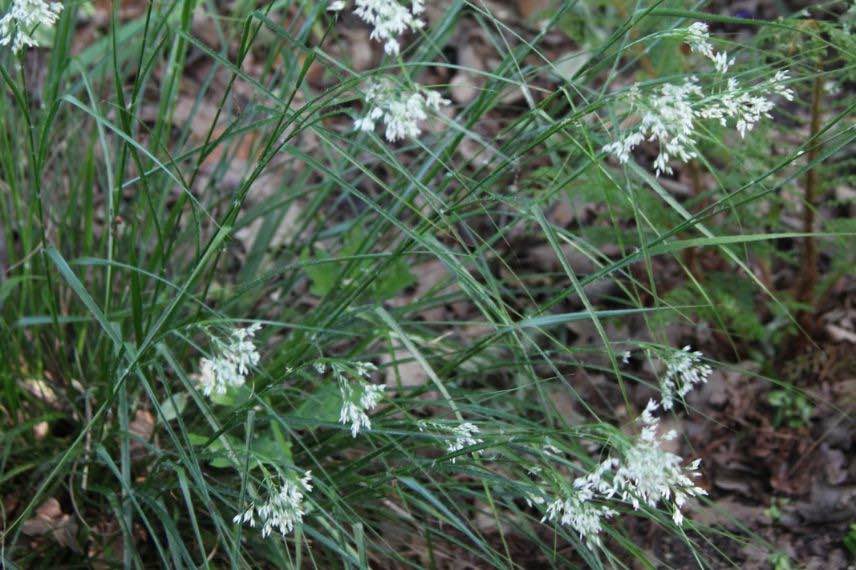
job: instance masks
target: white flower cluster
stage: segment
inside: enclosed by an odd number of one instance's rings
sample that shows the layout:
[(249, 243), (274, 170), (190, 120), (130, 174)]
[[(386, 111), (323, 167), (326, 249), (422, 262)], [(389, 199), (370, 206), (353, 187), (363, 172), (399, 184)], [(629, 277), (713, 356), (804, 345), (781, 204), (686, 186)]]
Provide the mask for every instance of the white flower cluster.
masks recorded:
[(655, 508), (659, 501), (672, 502), (673, 520), (677, 525), (681, 525), (683, 521), (681, 510), (688, 498), (707, 494), (705, 490), (696, 486), (691, 479), (699, 477), (700, 458), (695, 460), (684, 468), (682, 457), (662, 449), (662, 443), (673, 439), (678, 436), (674, 430), (658, 436), (659, 420), (652, 413), (658, 409), (658, 403), (650, 400), (640, 419), (643, 425), (642, 433), (635, 443), (625, 454), (613, 478), (613, 488), (625, 501), (629, 500), (635, 510), (643, 503)]
[(224, 394), (229, 386), (238, 387), (244, 385), (250, 366), (255, 366), (259, 362), (260, 356), (253, 342), (254, 335), (261, 327), (260, 323), (255, 323), (249, 327), (238, 329), (232, 332), (230, 342), (226, 344), (214, 339), (219, 346), (216, 356), (212, 359), (206, 358), (201, 359), (199, 380), (203, 393), (207, 396), (214, 394)]
[(610, 485), (603, 479), (603, 475), (612, 467), (614, 460), (608, 460), (600, 465), (595, 471), (585, 476), (576, 478), (573, 484), (573, 492), (562, 498), (556, 499), (548, 504), (543, 522), (545, 520), (553, 521), (557, 520), (565, 526), (569, 526), (579, 534), (580, 539), (585, 539), (590, 548), (601, 544), (600, 534), (602, 530), (602, 519), (614, 517), (618, 513), (601, 502), (594, 502), (599, 498), (610, 498)]
[(590, 548), (601, 545), (602, 519), (612, 517), (618, 513), (608, 507), (591, 502), (592, 497), (588, 497), (580, 493), (574, 493), (563, 499), (557, 499), (547, 505), (545, 519), (552, 521), (558, 519), (562, 525), (569, 526), (579, 534), (580, 539), (585, 539)]
[(36, 43), (31, 34), (39, 26), (51, 27), (56, 23), (63, 8), (62, 4), (58, 2), (49, 3), (42, 0), (14, 0), (9, 11), (0, 20), (0, 46), (12, 45), (12, 52), (17, 53), (25, 47), (32, 47)]
[(302, 522), (304, 513), (303, 504), (305, 494), (312, 490), (312, 477), (310, 471), (306, 471), (298, 481), (293, 481), (283, 477), (280, 485), (271, 492), (266, 502), (260, 506), (251, 503), (246, 512), (236, 514), (232, 521), (237, 524), (241, 523), (248, 524), (252, 527), (256, 526), (255, 514), (261, 521), (262, 525), (261, 534), (263, 538), (269, 536), (275, 527), (284, 536), (293, 531), (295, 525)]
[(668, 164), (673, 156), (684, 162), (696, 157), (694, 135), (696, 114), (692, 104), (692, 98), (702, 96), (701, 88), (695, 78), (690, 78), (681, 85), (667, 84), (661, 86), (659, 94), (652, 97), (644, 104), (646, 111), (639, 126), (623, 139), (606, 145), (603, 150), (616, 156), (621, 163), (629, 161), (631, 151), (645, 140), (659, 140), (660, 149), (654, 164), (658, 176), (661, 172), (671, 173), (672, 169)]
[(374, 80), (368, 86), (365, 93), (366, 113), (354, 123), (355, 129), (366, 132), (374, 131), (376, 122), (382, 120), (385, 126), (385, 137), (390, 143), (405, 138), (417, 138), (421, 133), (420, 123), (428, 119), (428, 110), (438, 111), (440, 107), (451, 103), (436, 92), (419, 87), (414, 91), (401, 90), (391, 79)]
[[(370, 37), (384, 43), (384, 49), (387, 54), (394, 55), (399, 54), (400, 46), (397, 37), (409, 30), (414, 31), (424, 28), (425, 22), (419, 16), (425, 11), (424, 0), (410, 0), (410, 6), (406, 7), (395, 0), (355, 0), (354, 14), (373, 27)], [(341, 9), (345, 4), (333, 3)]]
[(729, 118), (734, 120), (735, 126), (742, 139), (763, 117), (772, 118), (770, 112), (775, 106), (773, 100), (768, 97), (768, 93), (781, 97), (788, 101), (792, 101), (794, 97), (793, 91), (785, 85), (789, 78), (788, 72), (780, 70), (768, 81), (757, 87), (747, 90), (742, 88), (737, 80), (733, 78), (728, 79), (726, 89), (718, 95), (714, 102), (702, 108), (698, 113), (702, 118), (718, 120), (722, 126), (727, 126)]
[(616, 512), (607, 505), (607, 501), (618, 498), (638, 510), (643, 503), (654, 508), (661, 502), (669, 504), (674, 522), (680, 526), (684, 520), (681, 509), (689, 498), (706, 494), (705, 490), (696, 486), (691, 479), (699, 477), (700, 460), (695, 460), (684, 468), (682, 457), (662, 449), (662, 443), (674, 438), (677, 434), (673, 431), (662, 436), (658, 435), (659, 419), (653, 416), (659, 405), (651, 400), (639, 419), (643, 426), (641, 433), (632, 446), (621, 454), (620, 458), (612, 457), (602, 462), (593, 472), (575, 480), (572, 492), (548, 503), (544, 520), (558, 520), (561, 524), (572, 527), (590, 546), (599, 545), (603, 519), (615, 516)]
[(365, 384), (364, 383), (362, 393), (358, 398), (354, 398), (353, 390), (349, 389), (342, 392), (344, 401), (340, 413), (339, 422), (345, 424), (350, 423), (352, 436), (355, 437), (363, 430), (371, 430), (371, 422), (367, 413), (373, 410), (379, 404), (384, 392), (385, 386), (381, 385)]
[[(630, 91), (630, 102), (632, 107), (640, 106), (643, 112), (641, 121), (633, 130), (622, 138), (604, 146), (603, 151), (613, 155), (623, 164), (630, 160), (630, 153), (644, 141), (659, 141), (659, 151), (654, 163), (656, 175), (673, 172), (668, 162), (673, 159), (685, 162), (696, 157), (694, 133), (698, 119), (714, 119), (726, 127), (731, 119), (742, 138), (764, 117), (771, 118), (770, 111), (776, 106), (772, 98), (778, 96), (790, 101), (794, 96), (793, 91), (784, 84), (790, 79), (786, 71), (779, 71), (770, 79), (744, 89), (735, 78), (728, 78), (725, 90), (705, 92), (696, 77), (691, 77), (682, 84), (665, 84), (655, 93), (645, 98), (635, 84)], [(709, 41), (706, 23), (695, 23), (684, 32), (685, 40), (694, 52), (701, 53), (713, 61), (718, 72), (725, 74), (733, 63), (725, 52), (715, 52)]]
[[(368, 379), (373, 371), (377, 369), (375, 365), (369, 362), (331, 362), (330, 367), (333, 374), (338, 383), (343, 402), (340, 411), (339, 423), (350, 424), (352, 436), (356, 437), (362, 430), (371, 430), (371, 423), (368, 413), (377, 407), (384, 394), (385, 386), (372, 384), (365, 382), (359, 378)], [(356, 376), (359, 390), (355, 390), (347, 375)], [(325, 364), (319, 363), (315, 369), (320, 373), (324, 373), (326, 369)]]
[(688, 344), (681, 350), (674, 350), (664, 358), (666, 369), (665, 375), (660, 384), (662, 397), (661, 402), (664, 410), (672, 410), (675, 397), (684, 398), (693, 388), (695, 384), (705, 384), (712, 373), (712, 368), (702, 360), (703, 354), (699, 351), (692, 351)]
[[(450, 453), (454, 453), (468, 447), (482, 444), (484, 440), (475, 436), (480, 433), (480, 429), (475, 425), (469, 422), (465, 422), (452, 428), (451, 432), (454, 436), (453, 440), (448, 443), (447, 450)], [(456, 458), (451, 458), (453, 463), (456, 461)], [(485, 450), (478, 450), (478, 453), (482, 453)]]
[(715, 52), (712, 45), (709, 40), (708, 27), (706, 23), (700, 22), (696, 22), (686, 30), (685, 41), (690, 47), (692, 52), (701, 54), (712, 61), (717, 71), (723, 74), (727, 72), (730, 67), (734, 63), (734, 59), (729, 59), (727, 52)]

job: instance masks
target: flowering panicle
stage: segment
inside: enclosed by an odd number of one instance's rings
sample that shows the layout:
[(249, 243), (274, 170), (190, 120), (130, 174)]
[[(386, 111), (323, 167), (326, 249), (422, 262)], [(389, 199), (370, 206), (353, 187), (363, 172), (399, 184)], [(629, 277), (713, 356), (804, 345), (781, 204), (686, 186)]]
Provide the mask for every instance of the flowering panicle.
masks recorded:
[(352, 436), (355, 437), (363, 430), (371, 430), (371, 422), (367, 413), (373, 410), (379, 403), (384, 393), (385, 385), (364, 384), (362, 394), (357, 398), (354, 397), (353, 391), (350, 387), (342, 391), (343, 403), (340, 413), (339, 422), (345, 424), (350, 423)]
[(773, 78), (752, 89), (743, 89), (735, 78), (728, 78), (726, 90), (721, 93), (716, 101), (700, 110), (699, 114), (702, 118), (718, 120), (722, 126), (728, 126), (728, 119), (733, 119), (737, 130), (742, 139), (764, 117), (771, 118), (770, 112), (775, 106), (775, 102), (765, 94), (770, 93), (790, 101), (794, 98), (793, 91), (785, 86), (785, 82), (790, 78), (788, 72), (780, 70), (775, 74)]
[(603, 463), (593, 472), (581, 477), (576, 478), (573, 483), (573, 491), (560, 498), (555, 499), (547, 505), (545, 517), (541, 520), (558, 521), (565, 526), (569, 526), (579, 534), (580, 539), (585, 539), (590, 547), (599, 546), (601, 542), (602, 520), (614, 517), (618, 513), (601, 502), (595, 502), (599, 499), (603, 500), (611, 497), (610, 485), (603, 479), (603, 475), (615, 464), (614, 460), (608, 460)]
[(562, 525), (569, 526), (579, 534), (580, 539), (585, 539), (590, 547), (601, 545), (600, 533), (602, 529), (602, 519), (614, 517), (618, 513), (606, 506), (591, 502), (589, 497), (579, 493), (574, 493), (564, 498), (555, 500), (547, 505), (545, 519), (552, 522), (558, 520)]
[[(447, 450), (450, 453), (454, 453), (468, 447), (475, 446), (484, 442), (481, 438), (476, 437), (481, 431), (476, 425), (468, 422), (464, 422), (459, 425), (454, 427), (450, 430), (455, 438), (448, 443)], [(456, 461), (456, 458), (451, 458), (453, 463)], [(481, 453), (485, 450), (478, 450), (477, 453)]]
[(629, 160), (631, 151), (645, 140), (659, 140), (660, 150), (654, 164), (658, 176), (661, 172), (671, 173), (673, 169), (667, 164), (673, 156), (684, 162), (696, 156), (694, 148), (695, 113), (692, 103), (692, 98), (701, 96), (702, 92), (696, 78), (692, 77), (680, 85), (668, 84), (661, 86), (660, 93), (643, 103), (646, 111), (639, 126), (623, 139), (606, 145), (604, 151), (615, 155), (622, 164)]
[(655, 508), (659, 501), (672, 502), (673, 521), (679, 525), (683, 522), (682, 508), (688, 498), (707, 494), (705, 490), (696, 486), (691, 479), (699, 477), (700, 458), (683, 467), (683, 459), (676, 454), (663, 450), (661, 444), (677, 437), (676, 432), (670, 431), (663, 435), (658, 435), (659, 421), (653, 414), (659, 406), (651, 399), (640, 418), (643, 428), (640, 436), (632, 447), (625, 453), (613, 479), (613, 487), (620, 495), (623, 500), (629, 500), (636, 510), (643, 503)]
[[(375, 365), (369, 362), (348, 362), (334, 361), (329, 363), (332, 374), (337, 381), (343, 402), (340, 411), (339, 423), (350, 424), (352, 436), (356, 437), (362, 430), (371, 430), (371, 423), (368, 413), (377, 407), (384, 394), (385, 386), (370, 384), (362, 379), (369, 379), (372, 372), (377, 369)], [(315, 367), (320, 374), (326, 372), (326, 364), (316, 362)], [(356, 379), (355, 383), (349, 380), (349, 376)]]
[[(786, 71), (778, 71), (772, 78), (750, 87), (743, 87), (734, 77), (728, 78), (724, 89), (706, 92), (696, 77), (691, 77), (681, 84), (664, 84), (650, 96), (644, 96), (636, 84), (630, 91), (629, 100), (632, 108), (640, 107), (642, 114), (641, 121), (633, 130), (618, 140), (605, 145), (603, 150), (617, 158), (620, 163), (627, 163), (633, 150), (644, 141), (658, 141), (659, 151), (654, 163), (655, 174), (672, 173), (669, 161), (675, 159), (684, 162), (696, 157), (695, 138), (696, 123), (701, 119), (717, 120), (725, 127), (731, 120), (742, 138), (764, 117), (771, 118), (770, 111), (776, 106), (772, 97), (781, 97), (789, 101), (794, 97), (793, 91), (785, 85), (789, 78)], [(699, 53), (710, 59), (720, 74), (725, 74), (734, 62), (725, 52), (715, 52), (710, 42), (706, 24), (697, 22), (684, 31), (685, 40), (693, 52)]]
[(669, 410), (673, 408), (675, 397), (683, 398), (691, 391), (696, 384), (705, 384), (712, 373), (712, 368), (702, 360), (703, 354), (698, 351), (692, 351), (688, 344), (681, 350), (674, 350), (664, 358), (666, 366), (665, 375), (660, 384), (662, 397), (661, 402), (664, 409)]
[(708, 27), (706, 23), (700, 22), (696, 22), (687, 28), (685, 38), (685, 42), (689, 45), (692, 52), (701, 54), (712, 61), (717, 71), (722, 74), (726, 73), (730, 67), (734, 63), (734, 59), (729, 59), (727, 53), (723, 52), (715, 52), (712, 45), (709, 40)]
[(231, 339), (228, 344), (215, 340), (218, 345), (218, 350), (214, 358), (201, 358), (199, 380), (203, 393), (207, 396), (214, 394), (224, 394), (229, 386), (236, 387), (242, 386), (245, 382), (250, 366), (254, 366), (259, 362), (260, 356), (253, 342), (254, 335), (261, 327), (260, 323), (255, 323), (249, 327), (237, 329), (231, 333)]
[(424, 0), (410, 0), (409, 7), (401, 4), (396, 0), (355, 0), (354, 14), (373, 27), (370, 38), (384, 43), (384, 49), (387, 54), (396, 55), (401, 51), (398, 36), (408, 31), (417, 31), (425, 26), (425, 22), (419, 16), (425, 11)]
[(354, 122), (355, 129), (366, 132), (374, 131), (377, 120), (385, 124), (385, 137), (390, 143), (406, 138), (417, 138), (421, 133), (420, 123), (428, 119), (428, 110), (438, 111), (440, 107), (451, 103), (436, 92), (417, 86), (416, 91), (403, 91), (389, 79), (372, 81), (368, 86), (365, 93), (366, 113)]
[(689, 498), (706, 494), (705, 490), (696, 486), (691, 479), (699, 477), (700, 460), (696, 460), (684, 467), (682, 457), (662, 449), (662, 443), (677, 436), (673, 431), (663, 435), (658, 435), (659, 419), (653, 415), (659, 406), (652, 399), (639, 418), (643, 430), (631, 447), (616, 457), (611, 457), (602, 462), (595, 470), (574, 480), (572, 490), (547, 503), (544, 520), (557, 521), (572, 528), (591, 546), (601, 545), (599, 535), (602, 529), (603, 520), (614, 516), (618, 513), (608, 506), (608, 501), (619, 499), (630, 504), (636, 510), (643, 504), (654, 507), (661, 502), (670, 503), (674, 522), (680, 526), (683, 521), (682, 508)]
[(276, 529), (284, 536), (291, 532), (297, 524), (302, 522), (304, 513), (303, 502), (306, 494), (312, 490), (312, 477), (310, 471), (306, 471), (302, 477), (296, 481), (290, 480), (283, 477), (280, 484), (270, 493), (266, 502), (258, 506), (252, 502), (245, 512), (236, 514), (233, 519), (233, 523), (243, 523), (255, 528), (256, 523), (255, 516), (258, 516), (262, 524), (261, 534), (264, 539), (271, 534), (272, 530)]
[(11, 45), (13, 53), (17, 53), (25, 47), (33, 47), (36, 43), (31, 34), (39, 26), (52, 27), (58, 19), (63, 7), (59, 2), (46, 2), (42, 0), (14, 0), (9, 10), (0, 21), (0, 46)]

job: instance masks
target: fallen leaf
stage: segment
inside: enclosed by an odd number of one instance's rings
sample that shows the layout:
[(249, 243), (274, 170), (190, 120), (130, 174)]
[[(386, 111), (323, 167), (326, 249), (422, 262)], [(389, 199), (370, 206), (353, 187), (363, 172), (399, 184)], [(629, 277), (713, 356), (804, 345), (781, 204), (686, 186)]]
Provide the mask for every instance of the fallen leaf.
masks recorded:
[(49, 429), (49, 424), (43, 421), (39, 422), (33, 426), (33, 433), (36, 440), (41, 440), (45, 438), (48, 433)]
[(38, 507), (34, 517), (23, 523), (21, 530), (26, 536), (37, 537), (49, 534), (60, 545), (71, 549), (76, 552), (82, 551), (76, 539), (78, 525), (71, 515), (63, 513), (59, 501), (55, 498), (51, 497)]
[(825, 328), (826, 331), (835, 342), (848, 342), (852, 344), (856, 344), (856, 333), (832, 324), (827, 324)]
[(400, 386), (406, 388), (424, 385), (428, 380), (428, 375), (423, 366), (411, 356), (409, 352), (402, 350), (391, 354), (384, 354), (381, 360), (385, 366), (383, 368), (386, 372), (386, 376), (385, 381), (386, 385), (392, 388), (396, 388)]
[(27, 379), (19, 383), (31, 395), (54, 408), (58, 407), (58, 401), (56, 393), (50, 385), (45, 380), (37, 379)]
[(130, 441), (130, 448), (131, 454), (136, 460), (146, 453), (146, 444), (152, 437), (154, 430), (155, 418), (148, 410), (138, 410), (133, 420), (128, 427), (129, 432), (134, 436)]

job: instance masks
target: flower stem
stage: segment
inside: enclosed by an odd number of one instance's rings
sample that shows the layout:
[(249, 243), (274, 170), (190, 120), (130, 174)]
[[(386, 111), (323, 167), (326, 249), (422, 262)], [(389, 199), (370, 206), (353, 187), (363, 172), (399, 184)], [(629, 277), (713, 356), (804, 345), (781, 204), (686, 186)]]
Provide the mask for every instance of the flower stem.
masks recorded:
[[(814, 296), (814, 292), (818, 277), (818, 255), (815, 238), (809, 234), (804, 239), (800, 262), (801, 276), (796, 286), (795, 297), (799, 302), (811, 304)], [(823, 78), (821, 72), (821, 63), (818, 61), (818, 73), (814, 81), (812, 93), (810, 135), (810, 145), (807, 152), (807, 159), (810, 166), (815, 162), (820, 152), (821, 145), (816, 139), (820, 129), (823, 92)], [(817, 165), (810, 167), (806, 174), (803, 214), (803, 232), (810, 234), (814, 232), (815, 222), (815, 211), (818, 205), (818, 178)], [(797, 316), (799, 323), (808, 329), (809, 312), (801, 309)]]

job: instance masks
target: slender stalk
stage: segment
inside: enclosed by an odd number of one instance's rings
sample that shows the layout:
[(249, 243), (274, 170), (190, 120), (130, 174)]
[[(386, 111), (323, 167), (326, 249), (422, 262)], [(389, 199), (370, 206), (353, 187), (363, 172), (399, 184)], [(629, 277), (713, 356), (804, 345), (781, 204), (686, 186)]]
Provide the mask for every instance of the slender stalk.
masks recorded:
[[(814, 296), (814, 292), (818, 278), (818, 255), (815, 237), (809, 235), (804, 239), (799, 267), (801, 277), (796, 286), (795, 296), (798, 301), (807, 304), (811, 304)], [(814, 80), (812, 92), (810, 134), (810, 145), (807, 152), (807, 160), (810, 165), (815, 162), (821, 150), (821, 145), (816, 139), (821, 127), (823, 88), (823, 77), (820, 71), (821, 65), (819, 60), (818, 65), (818, 73)], [(805, 189), (803, 215), (803, 232), (810, 234), (814, 232), (815, 226), (815, 212), (819, 202), (818, 173), (816, 165), (807, 171), (805, 179)], [(798, 322), (809, 331), (810, 319), (809, 312), (801, 309), (798, 314)]]

